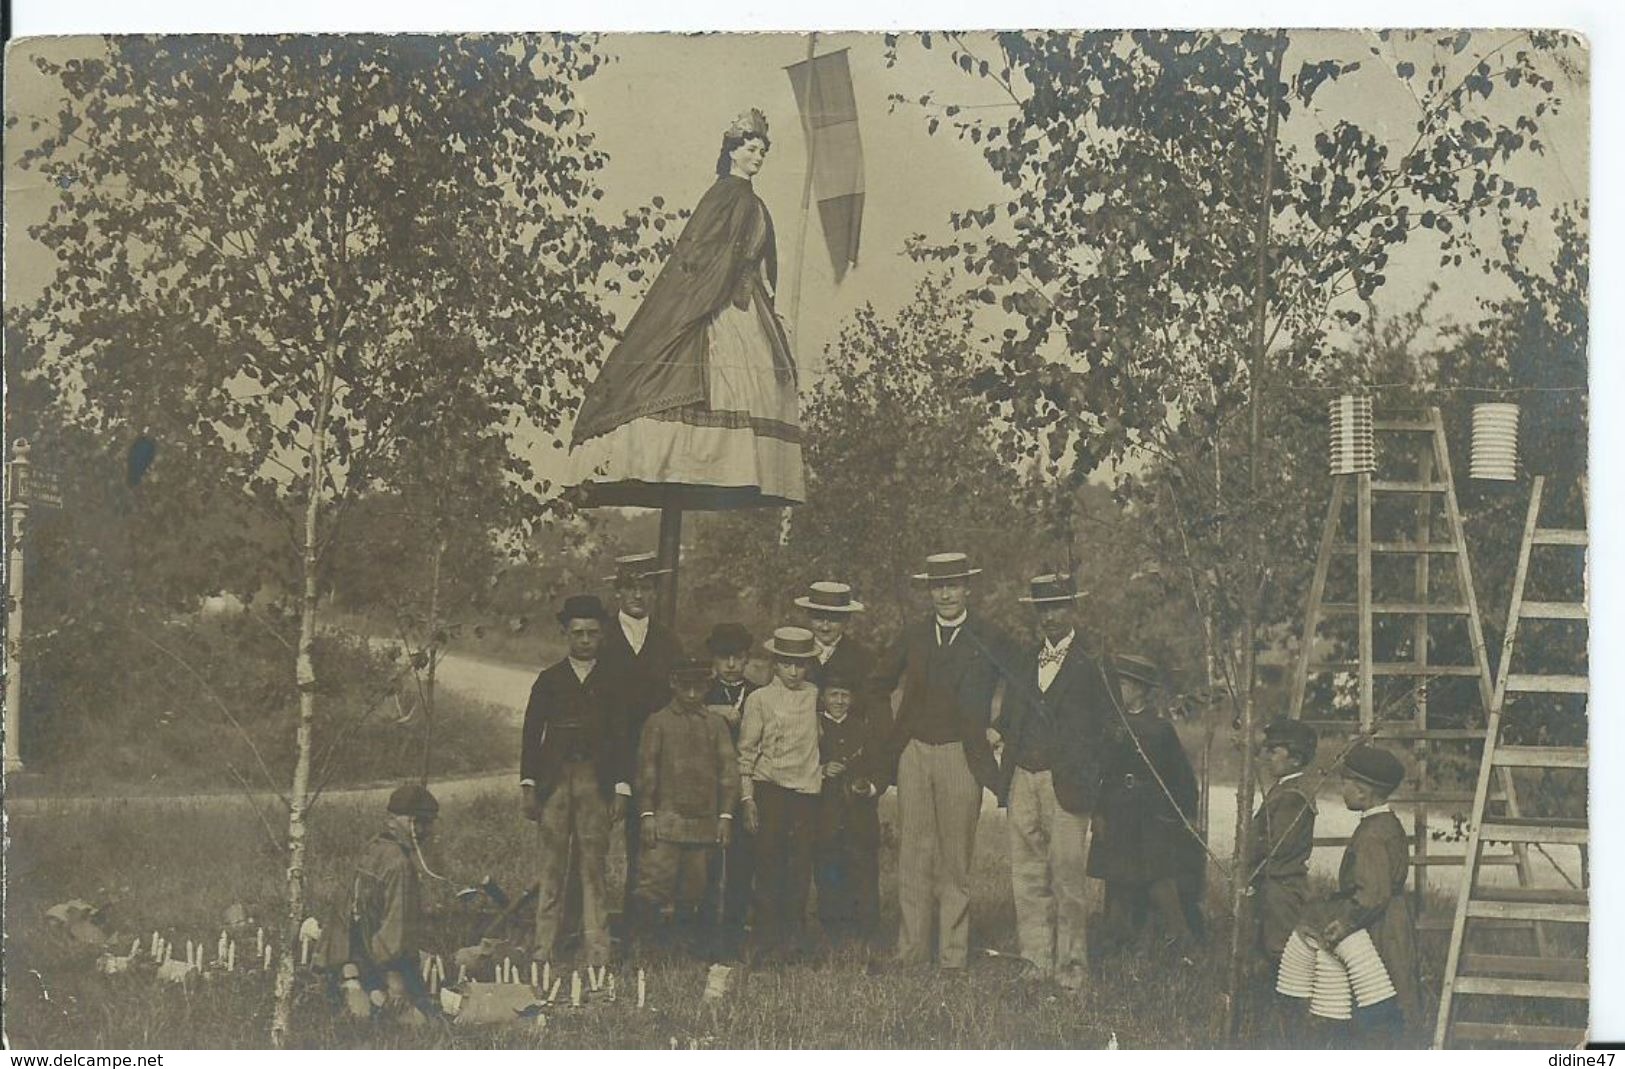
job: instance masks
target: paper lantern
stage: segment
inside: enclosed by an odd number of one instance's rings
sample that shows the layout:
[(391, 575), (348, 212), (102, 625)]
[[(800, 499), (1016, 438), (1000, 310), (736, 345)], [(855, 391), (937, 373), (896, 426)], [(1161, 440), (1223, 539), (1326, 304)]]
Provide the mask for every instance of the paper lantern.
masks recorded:
[(1347, 937), (1335, 948), (1335, 952), (1346, 968), (1357, 1005), (1363, 1008), (1375, 1005), (1397, 995), (1389, 974), (1367, 930), (1362, 929)]
[(1335, 476), (1375, 472), (1374, 432), (1371, 397), (1344, 395), (1329, 404), (1330, 449), (1329, 453), (1331, 474)]
[(1279, 965), (1276, 990), (1280, 994), (1295, 998), (1306, 999), (1312, 997), (1316, 952), (1295, 930), (1284, 947)]
[(1346, 968), (1334, 952), (1324, 949), (1317, 950), (1310, 1009), (1313, 1016), (1334, 1020), (1348, 1020), (1352, 1018), (1354, 997)]
[(1515, 481), (1517, 470), (1517, 445), (1519, 414), (1519, 406), (1511, 403), (1488, 403), (1474, 406), (1472, 420), (1472, 434), (1470, 460), (1470, 477), (1476, 480)]

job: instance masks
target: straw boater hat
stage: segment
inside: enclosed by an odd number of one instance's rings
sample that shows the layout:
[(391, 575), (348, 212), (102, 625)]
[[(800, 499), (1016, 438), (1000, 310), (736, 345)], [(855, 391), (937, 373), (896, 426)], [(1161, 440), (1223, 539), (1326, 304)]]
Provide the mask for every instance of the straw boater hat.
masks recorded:
[(567, 627), (571, 619), (594, 619), (602, 621), (607, 619), (607, 613), (600, 599), (595, 595), (572, 595), (566, 598), (561, 609), (556, 616), (560, 624)]
[(916, 581), (933, 582), (965, 578), (980, 574), (982, 569), (969, 567), (967, 554), (960, 552), (948, 552), (930, 555), (926, 559), (926, 570), (913, 576)]
[(859, 613), (865, 610), (864, 604), (852, 598), (852, 589), (849, 584), (831, 581), (820, 581), (811, 583), (808, 594), (793, 599), (796, 605), (807, 610), (837, 613)]
[(786, 626), (775, 629), (772, 637), (764, 643), (766, 649), (776, 657), (790, 659), (813, 659), (816, 655), (816, 648), (813, 633), (804, 627)]
[(1030, 595), (1017, 598), (1023, 603), (1040, 604), (1074, 601), (1084, 596), (1076, 590), (1074, 578), (1066, 574), (1045, 574), (1030, 579)]
[(1388, 751), (1369, 744), (1361, 744), (1351, 749), (1342, 762), (1342, 772), (1348, 777), (1390, 792), (1396, 790), (1404, 780), (1405, 770), (1402, 761), (1396, 756)]
[(1160, 673), (1155, 663), (1142, 656), (1131, 654), (1118, 654), (1113, 661), (1119, 678), (1131, 679), (1153, 688), (1161, 686)]
[(658, 567), (657, 554), (650, 552), (618, 556), (615, 561), (616, 575), (603, 577), (605, 581), (620, 584), (650, 578), (670, 573), (673, 569)]

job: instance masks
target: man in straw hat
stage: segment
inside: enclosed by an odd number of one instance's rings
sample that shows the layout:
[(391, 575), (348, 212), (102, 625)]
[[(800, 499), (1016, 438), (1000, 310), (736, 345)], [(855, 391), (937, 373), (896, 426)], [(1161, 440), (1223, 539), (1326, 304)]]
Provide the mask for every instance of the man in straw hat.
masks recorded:
[(318, 962), (336, 966), (347, 1009), (353, 1016), (370, 1017), (375, 1007), (400, 1014), (399, 1020), (420, 1023), (435, 1009), (420, 979), (419, 954), (424, 942), (424, 923), (420, 882), (421, 844), (429, 840), (439, 811), (438, 801), (424, 785), (406, 782), (389, 795), (385, 827), (368, 842), (357, 861), (348, 914), (343, 923), (326, 924)]
[(933, 920), (938, 931), (937, 964), (945, 970), (964, 969), (968, 953), (971, 862), (983, 788), (995, 789), (999, 771), (986, 733), (999, 674), (997, 657), (1005, 645), (997, 632), (968, 613), (969, 582), (981, 569), (972, 567), (964, 553), (946, 552), (927, 557), (925, 570), (913, 577), (928, 586), (933, 614), (907, 627), (892, 649), (880, 660), (871, 681), (869, 702), (874, 710), (886, 710), (899, 683), (903, 692), (887, 745), (887, 764), (894, 772), (898, 793), (900, 935), (896, 961), (903, 965), (922, 965), (931, 961)]
[(747, 697), (739, 744), (739, 769), (746, 827), (756, 838), (753, 958), (793, 957), (806, 947), (805, 924), (812, 871), (819, 797), (823, 781), (820, 765), (817, 690), (806, 678), (815, 654), (813, 633), (801, 627), (779, 627), (765, 646), (774, 659), (774, 679)]
[(1111, 684), (1101, 664), (1084, 650), (1076, 628), (1077, 591), (1071, 575), (1047, 574), (1032, 578), (1028, 595), (1018, 599), (1034, 607), (1040, 642), (1013, 662), (995, 731), (1002, 740), (1000, 798), (1007, 805), (1012, 883), (1020, 951), (1036, 981), (1054, 979), (1067, 989), (1081, 988), (1088, 965), (1086, 929), (1089, 893), (1087, 863), (1090, 820), (1099, 789), (1101, 752), (1107, 718), (1114, 716)]
[(567, 643), (567, 655), (538, 675), (525, 712), (520, 769), (524, 816), (537, 824), (541, 859), (533, 952), (536, 961), (550, 961), (561, 926), (572, 845), (576, 854), (587, 965), (606, 966), (610, 952), (606, 888), (606, 861), (611, 827), (625, 817), (633, 765), (633, 748), (627, 725), (627, 701), (621, 676), (599, 659), (607, 613), (596, 595), (569, 596), (557, 616)]
[(819, 581), (811, 584), (806, 593), (794, 599), (796, 605), (806, 612), (808, 629), (814, 633), (817, 652), (816, 662), (810, 668), (810, 681), (821, 689), (828, 674), (833, 672), (858, 680), (867, 680), (873, 672), (874, 655), (869, 649), (847, 635), (848, 627), (856, 615), (864, 612), (864, 604), (854, 598), (850, 584), (834, 581)]
[(1353, 1026), (1357, 1037), (1379, 1048), (1401, 1045), (1407, 1028), (1415, 1029), (1422, 1021), (1422, 1004), (1415, 931), (1405, 890), (1409, 869), (1409, 838), (1387, 801), (1405, 779), (1404, 765), (1396, 755), (1366, 742), (1352, 748), (1341, 763), (1344, 804), (1361, 818), (1345, 849), (1339, 869), (1338, 888), (1328, 903), (1300, 923), (1300, 931), (1332, 948), (1358, 931), (1367, 931), (1397, 997), (1355, 1011)]
[(1200, 922), (1199, 895), (1204, 856), (1189, 823), (1195, 819), (1198, 790), (1196, 775), (1171, 724), (1156, 714), (1151, 700), (1161, 685), (1160, 670), (1146, 657), (1124, 653), (1113, 659), (1122, 699), (1107, 720), (1101, 792), (1094, 814), (1088, 865), (1089, 876), (1106, 881), (1104, 932), (1108, 946), (1123, 946), (1136, 934), (1149, 911), (1159, 919), (1164, 948), (1186, 959), (1196, 936), (1194, 925)]
[[(628, 744), (635, 753), (645, 720), (672, 700), (670, 676), (673, 665), (684, 655), (680, 643), (672, 633), (650, 617), (657, 601), (656, 579), (672, 570), (659, 565), (656, 554), (647, 552), (617, 557), (615, 574), (605, 578), (614, 585), (619, 608), (614, 621), (607, 621), (601, 656), (606, 668), (622, 679)], [(638, 815), (633, 811), (625, 824), (626, 876), (623, 915), (629, 924), (636, 926), (636, 888), (641, 837)]]

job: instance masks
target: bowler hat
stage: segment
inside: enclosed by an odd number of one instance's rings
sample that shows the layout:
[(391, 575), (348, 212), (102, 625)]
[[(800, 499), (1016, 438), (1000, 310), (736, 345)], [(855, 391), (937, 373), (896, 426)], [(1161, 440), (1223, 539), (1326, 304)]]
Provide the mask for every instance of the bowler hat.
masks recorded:
[(925, 572), (913, 574), (916, 581), (933, 582), (967, 578), (981, 573), (982, 569), (969, 567), (968, 556), (962, 552), (946, 552), (929, 555), (926, 559)]
[(797, 606), (808, 610), (838, 613), (859, 613), (865, 610), (864, 604), (853, 599), (851, 586), (845, 583), (830, 581), (819, 581), (811, 584), (808, 594), (795, 598), (794, 602)]
[(1137, 681), (1149, 687), (1159, 687), (1161, 682), (1159, 669), (1154, 662), (1142, 656), (1131, 654), (1118, 654), (1114, 660), (1114, 666), (1119, 677)]
[(753, 637), (748, 629), (738, 622), (725, 622), (714, 625), (705, 643), (708, 650), (712, 655), (718, 657), (747, 652), (753, 645)]
[(608, 618), (601, 600), (595, 595), (571, 595), (566, 598), (561, 609), (557, 614), (560, 624), (567, 627), (570, 621), (576, 619), (594, 619), (602, 621)]
[(616, 574), (604, 577), (605, 581), (614, 583), (618, 585), (650, 578), (669, 573), (672, 569), (659, 567), (658, 557), (653, 551), (619, 556), (615, 560)]
[(1038, 604), (1074, 601), (1083, 596), (1076, 589), (1075, 582), (1072, 576), (1067, 574), (1047, 574), (1034, 577), (1030, 580), (1030, 592), (1028, 596), (1019, 597), (1018, 600), (1025, 603)]
[(1342, 761), (1343, 774), (1351, 778), (1389, 792), (1396, 790), (1404, 780), (1405, 770), (1402, 761), (1389, 751), (1369, 744), (1363, 743), (1352, 748)]
[(1262, 741), (1265, 748), (1279, 747), (1287, 749), (1301, 765), (1307, 765), (1313, 761), (1318, 747), (1318, 736), (1313, 727), (1298, 721), (1283, 716), (1269, 722), (1264, 729)]
[(423, 819), (433, 819), (438, 815), (439, 805), (433, 794), (423, 785), (416, 783), (406, 783), (396, 788), (390, 796), (387, 805), (388, 812)]
[(674, 663), (671, 672), (672, 679), (679, 682), (703, 682), (711, 679), (712, 667), (708, 661), (699, 658), (687, 657), (678, 660)]
[(776, 629), (770, 639), (764, 644), (767, 650), (776, 657), (788, 659), (810, 659), (816, 656), (815, 640), (812, 632), (805, 628), (793, 626), (784, 626)]

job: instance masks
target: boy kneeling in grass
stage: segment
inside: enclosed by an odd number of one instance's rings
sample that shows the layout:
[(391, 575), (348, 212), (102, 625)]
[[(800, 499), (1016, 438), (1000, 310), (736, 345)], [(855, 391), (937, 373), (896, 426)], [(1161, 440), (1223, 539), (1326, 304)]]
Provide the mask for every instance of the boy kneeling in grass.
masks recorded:
[(1366, 931), (1396, 994), (1374, 1004), (1354, 1008), (1352, 1027), (1356, 1044), (1386, 1049), (1404, 1045), (1407, 1029), (1415, 1029), (1421, 1022), (1420, 986), (1415, 929), (1404, 890), (1408, 875), (1409, 841), (1402, 824), (1386, 802), (1404, 780), (1404, 766), (1398, 757), (1373, 745), (1362, 744), (1352, 749), (1342, 762), (1344, 804), (1362, 817), (1348, 844), (1339, 869), (1338, 889), (1326, 904), (1311, 911), (1297, 931), (1309, 941), (1333, 950), (1355, 934)]
[(696, 953), (707, 949), (698, 945), (700, 912), (706, 897), (709, 869), (714, 855), (729, 844), (739, 787), (736, 752), (727, 722), (705, 706), (705, 695), (711, 684), (712, 665), (704, 659), (678, 660), (670, 675), (673, 701), (650, 717), (642, 730), (634, 789), (640, 815), (641, 856), (636, 888), (640, 916), (647, 927), (658, 924), (664, 910), (673, 909), (675, 925), (692, 940)]
[(418, 869), (422, 862), (420, 846), (429, 839), (440, 807), (433, 794), (419, 783), (406, 783), (395, 789), (388, 800), (386, 826), (366, 844), (357, 862), (347, 915), (341, 923), (327, 924), (319, 962), (337, 970), (345, 1006), (352, 1016), (369, 1018), (377, 1007), (408, 1023), (422, 1023), (436, 1009), (420, 979), (419, 952), (423, 944), (423, 914)]

